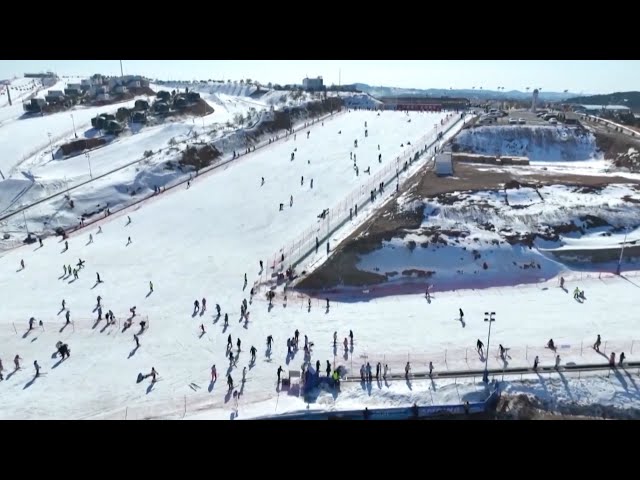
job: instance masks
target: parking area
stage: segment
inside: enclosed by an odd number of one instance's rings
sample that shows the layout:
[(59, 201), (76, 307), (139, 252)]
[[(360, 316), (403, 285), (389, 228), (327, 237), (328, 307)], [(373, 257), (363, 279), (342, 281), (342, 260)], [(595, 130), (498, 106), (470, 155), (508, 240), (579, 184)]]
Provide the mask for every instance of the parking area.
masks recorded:
[(537, 117), (537, 114), (530, 111), (522, 110), (509, 110), (507, 116), (499, 118), (497, 124), (500, 125), (507, 125), (512, 124), (512, 120), (517, 120), (519, 124), (534, 125), (549, 125), (548, 121), (544, 120), (540, 117)]

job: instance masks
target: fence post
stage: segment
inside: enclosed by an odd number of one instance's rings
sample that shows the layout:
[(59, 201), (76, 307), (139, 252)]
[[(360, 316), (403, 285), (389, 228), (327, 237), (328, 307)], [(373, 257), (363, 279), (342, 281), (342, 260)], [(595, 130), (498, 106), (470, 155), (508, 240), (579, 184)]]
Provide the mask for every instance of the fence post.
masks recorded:
[(128, 407), (126, 407), (125, 410), (125, 416), (124, 420), (127, 420), (128, 411)]
[(184, 419), (186, 415), (186, 394), (184, 397), (184, 409), (183, 416), (182, 418)]

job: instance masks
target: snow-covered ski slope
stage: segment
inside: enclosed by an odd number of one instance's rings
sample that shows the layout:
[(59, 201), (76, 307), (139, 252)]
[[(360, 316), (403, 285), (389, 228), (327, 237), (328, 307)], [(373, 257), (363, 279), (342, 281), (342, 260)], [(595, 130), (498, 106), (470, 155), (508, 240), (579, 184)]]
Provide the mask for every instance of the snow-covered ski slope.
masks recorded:
[[(176, 384), (155, 397), (164, 397), (167, 402), (182, 392), (183, 378), (202, 383), (208, 378), (207, 370), (215, 362), (224, 375), (224, 347), (221, 320), (213, 326), (211, 313), (216, 302), (231, 318), (228, 332), (245, 340), (242, 362), (251, 343), (263, 350), (266, 334), (273, 333), (279, 343), (274, 347), (277, 355), (292, 324), (271, 323), (282, 306), (268, 313), (263, 299), (264, 290), (251, 308), (247, 329), (239, 322), (239, 304), (248, 294), (253, 281), (258, 280), (258, 264), (315, 220), (318, 213), (367, 180), (361, 171), (369, 165), (373, 175), (402, 150), (400, 144), (424, 136), (445, 114), (411, 114), (412, 122), (407, 122), (407, 115), (389, 111), (378, 117), (375, 112), (352, 112), (323, 125), (316, 125), (307, 139), (304, 133), (239, 160), (209, 176), (198, 179), (191, 188), (158, 197), (131, 213), (133, 223), (125, 227), (125, 216), (111, 216), (103, 222), (103, 233), (81, 231), (69, 239), (70, 250), (63, 254), (57, 239), (47, 239), (44, 247), (25, 246), (8, 253), (0, 259), (3, 311), (11, 312), (3, 318), (0, 354), (7, 370), (16, 349), (30, 366), (37, 356), (46, 371), (57, 362), (49, 358), (58, 339), (70, 342), (72, 358), (26, 389), (20, 371), (0, 385), (3, 397), (14, 386), (8, 398), (19, 392), (25, 400), (42, 379), (50, 380), (67, 370), (52, 392), (66, 398), (46, 416), (80, 417), (112, 410), (149, 399), (134, 381), (139, 371), (146, 372), (152, 365), (168, 380), (167, 384)], [(101, 333), (104, 323), (92, 330), (96, 295), (101, 295), (106, 308), (112, 309), (121, 321), (128, 315), (128, 308), (137, 304), (139, 315), (148, 316), (152, 328), (141, 337), (143, 346), (130, 359), (114, 352), (131, 349), (131, 329), (123, 335), (110, 328)], [(76, 264), (78, 257), (87, 261), (79, 281), (61, 280), (63, 263)], [(271, 385), (276, 367), (261, 362), (255, 367), (255, 382)], [(23, 328), (31, 315), (44, 321), (46, 331), (22, 339)], [(64, 314), (56, 315), (63, 297), (71, 310), (71, 318), (75, 321), (75, 334), (70, 326), (58, 334)], [(190, 318), (193, 299), (207, 297), (210, 311), (204, 317)], [(16, 407), (2, 410), (8, 417), (37, 417), (46, 413)], [(356, 151), (361, 172), (357, 177), (349, 151)], [(203, 322), (209, 332), (201, 339), (197, 338), (199, 324)], [(100, 272), (104, 282), (94, 288), (95, 272)], [(149, 281), (154, 281), (155, 293), (146, 298)], [(323, 349), (328, 341), (316, 335), (318, 348)], [(22, 257), (26, 262), (26, 270), (16, 272)], [(249, 284), (243, 292), (243, 277), (247, 272)], [(364, 137), (364, 122), (368, 122), (369, 138)], [(103, 352), (92, 361), (89, 351)], [(205, 380), (199, 378), (197, 370), (204, 368)], [(86, 397), (78, 395), (73, 386), (86, 392)], [(378, 145), (384, 162), (377, 163)], [(86, 389), (89, 376), (96, 382)], [(86, 245), (91, 232), (95, 243)], [(354, 139), (358, 139), (359, 149), (352, 148)], [(295, 159), (291, 161), (291, 153), (297, 148)], [(260, 186), (260, 178), (265, 177), (265, 186)], [(125, 247), (129, 235), (133, 243)], [(13, 333), (13, 322), (20, 334)], [(213, 392), (219, 392), (221, 380)], [(284, 202), (284, 212), (277, 209)]]

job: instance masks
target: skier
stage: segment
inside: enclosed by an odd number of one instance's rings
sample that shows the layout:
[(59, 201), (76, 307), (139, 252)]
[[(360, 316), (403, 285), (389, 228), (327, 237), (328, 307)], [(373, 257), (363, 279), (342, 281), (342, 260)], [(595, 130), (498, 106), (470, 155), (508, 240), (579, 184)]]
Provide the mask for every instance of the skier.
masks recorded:
[(601, 344), (601, 337), (599, 333), (597, 336), (597, 339), (593, 346), (593, 348), (597, 351), (595, 352), (599, 352), (599, 348)]
[(560, 364), (561, 358), (560, 360), (560, 355), (558, 355), (556, 356), (555, 365), (555, 369), (558, 369)]
[(248, 281), (247, 280), (247, 275), (245, 272), (244, 277), (244, 282), (246, 285)]
[(264, 177), (261, 177), (261, 186), (264, 185), (265, 181)]
[(299, 337), (299, 331), (297, 328), (294, 333), (294, 338), (296, 346), (298, 345)]
[(560, 286), (563, 290), (564, 288), (564, 284), (565, 282), (564, 277), (560, 277)]
[(150, 280), (149, 282), (149, 286), (150, 292), (153, 292), (153, 284)]
[(42, 247), (43, 247), (43, 245), (42, 238), (40, 237), (38, 238), (39, 242), (39, 246)]
[(232, 347), (232, 339), (231, 334), (228, 335), (227, 346), (227, 350), (230, 350)]
[(129, 235), (127, 242), (126, 246), (127, 244), (127, 246), (132, 243), (132, 241)]
[(320, 367), (320, 360), (317, 360), (316, 363), (316, 375), (318, 375), (319, 377)]
[(29, 330), (32, 330), (33, 329), (33, 325), (35, 321), (35, 318), (33, 317), (32, 316), (29, 320)]
[(70, 312), (68, 309), (66, 312), (66, 324), (69, 324), (70, 322)]
[(244, 384), (246, 381), (246, 367), (247, 366), (243, 367), (242, 376), (242, 383)]
[(237, 344), (237, 351), (240, 352), (241, 350), (241, 341), (238, 337), (236, 344)]
[(98, 233), (102, 233), (102, 229), (101, 226), (99, 226), (97, 234)]
[(97, 282), (97, 283), (101, 283), (101, 281), (100, 276), (98, 272), (96, 272)]
[(550, 339), (547, 344), (547, 347), (552, 350), (555, 350), (555, 345), (553, 339)]
[(130, 216), (127, 216), (128, 221), (127, 224), (130, 224), (131, 223), (131, 219)]
[(301, 176), (301, 187), (303, 185), (304, 181), (304, 176)]
[(216, 365), (214, 364), (211, 368), (211, 382), (215, 382), (217, 379), (217, 374)]
[(201, 331), (201, 335), (204, 335), (206, 333), (205, 328), (203, 324), (201, 324), (200, 327)]
[(504, 360), (505, 350), (501, 343), (500, 345), (499, 343), (499, 353), (500, 357)]
[(330, 377), (331, 371), (331, 365), (329, 361), (327, 359), (327, 364), (326, 369), (327, 377)]
[(464, 317), (464, 314), (461, 308), (459, 308), (459, 317), (461, 321)]
[(194, 312), (195, 312), (199, 311), (200, 307), (199, 301), (196, 299), (194, 302)]
[(228, 390), (230, 391), (233, 389), (234, 383), (233, 385), (233, 380), (230, 374), (228, 374), (227, 377)]
[(224, 326), (227, 327), (228, 325), (228, 313), (225, 313), (224, 322)]
[(34, 367), (36, 372), (35, 377), (39, 377), (40, 375), (40, 367), (37, 361), (38, 360), (34, 360)]
[(347, 337), (345, 337), (343, 343), (345, 352), (348, 351), (348, 341)]
[(17, 354), (14, 358), (14, 361), (15, 369), (18, 370), (20, 369), (20, 364), (18, 363), (22, 360), (24, 360), (18, 355)]
[(67, 266), (65, 265), (63, 265), (64, 274), (66, 277), (67, 273)]
[(4, 378), (2, 373), (4, 369), (2, 364), (2, 360), (0, 358), (0, 381), (4, 380)]
[(277, 370), (277, 383), (280, 384), (281, 378), (281, 374), (283, 371), (282, 367), (280, 365)]
[(97, 306), (100, 306), (101, 305), (100, 301), (101, 302), (102, 297), (98, 295), (97, 298)]
[(337, 331), (334, 331), (333, 338), (333, 343), (335, 347), (337, 344)]
[(609, 359), (609, 364), (611, 367), (615, 367), (615, 352), (612, 352)]
[(69, 241), (65, 240), (65, 250), (63, 251), (67, 251), (68, 249), (68, 242)]
[(253, 345), (250, 349), (251, 357), (252, 362), (255, 361), (257, 350)]
[(75, 269), (73, 271), (74, 278), (77, 279), (78, 279), (78, 271), (79, 270)]
[(21, 259), (20, 264), (22, 269), (26, 268), (25, 267), (24, 261), (25, 260)]
[(327, 297), (326, 299), (326, 308), (329, 309), (330, 305), (329, 299)]
[[(623, 363), (625, 358), (625, 355), (623, 351), (620, 355), (619, 360), (619, 364), (617, 364), (621, 367), (623, 367)], [(0, 370), (1, 368), (1, 362), (0, 364)]]
[(483, 343), (479, 338), (477, 341), (476, 348), (479, 354), (480, 353), (482, 356), (483, 352), (483, 347), (484, 347)]
[(92, 234), (89, 234), (89, 243), (92, 243), (93, 241), (93, 239)]
[(433, 370), (433, 364), (431, 360), (429, 363), (429, 375), (431, 378)]
[(206, 298), (203, 297), (202, 300), (202, 311), (205, 311), (206, 309)]
[(353, 332), (351, 329), (349, 332), (350, 344), (353, 345)]
[(383, 377), (386, 381), (387, 374), (389, 370), (388, 365), (389, 364), (385, 364), (384, 367)]
[(133, 334), (133, 338), (134, 338), (136, 344), (136, 348), (139, 348), (140, 347), (139, 338), (137, 334)]
[(305, 333), (304, 338), (304, 347), (307, 348), (308, 346), (308, 337)]
[(220, 304), (216, 304), (216, 308), (217, 316), (220, 316), (221, 315), (220, 311), (221, 313), (221, 309), (219, 305)]
[(311, 178), (310, 183), (310, 187), (312, 190), (313, 186), (313, 178)]
[(293, 198), (291, 194), (290, 199), (290, 207), (292, 207), (293, 202)]
[(266, 341), (268, 349), (271, 349), (271, 344), (272, 346), (273, 339), (272, 335), (270, 335), (267, 337), (267, 341)]
[(229, 351), (229, 357), (230, 365), (231, 367), (234, 363), (234, 356), (232, 351)]
[(539, 358), (536, 354), (535, 360), (534, 358), (533, 369), (535, 371), (537, 371), (539, 360)]
[(407, 362), (406, 366), (405, 367), (405, 377), (408, 381), (409, 378), (410, 372), (411, 371), (410, 362)]
[[(381, 364), (379, 361), (376, 366), (376, 380), (378, 380), (380, 379), (381, 369)], [(345, 342), (346, 344), (346, 340), (345, 338)]]

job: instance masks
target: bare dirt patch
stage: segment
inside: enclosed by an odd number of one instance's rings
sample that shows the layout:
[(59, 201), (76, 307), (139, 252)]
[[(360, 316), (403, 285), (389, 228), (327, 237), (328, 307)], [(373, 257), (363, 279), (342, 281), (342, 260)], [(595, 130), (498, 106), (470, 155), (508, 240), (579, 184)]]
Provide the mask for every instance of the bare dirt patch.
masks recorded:
[[(453, 204), (463, 198), (457, 193), (491, 190), (501, 190), (508, 186), (512, 188), (525, 187), (538, 188), (544, 185), (556, 185), (561, 184), (575, 187), (575, 191), (596, 192), (610, 184), (640, 184), (640, 181), (619, 177), (605, 177), (571, 174), (546, 173), (542, 171), (532, 175), (521, 175), (519, 167), (495, 170), (488, 170), (482, 166), (465, 163), (456, 163), (454, 177), (438, 177), (428, 166), (421, 169), (405, 184), (408, 201), (418, 201), (419, 207), (409, 211), (400, 209), (397, 203), (397, 194), (380, 209), (374, 216), (340, 244), (329, 260), (313, 272), (304, 277), (297, 283), (296, 288), (316, 290), (340, 285), (351, 286), (363, 286), (377, 284), (388, 280), (393, 276), (361, 271), (357, 269), (360, 256), (381, 248), (384, 241), (403, 237), (418, 230), (423, 222), (424, 208), (421, 202), (426, 198), (436, 198), (443, 203)], [(511, 244), (517, 243), (532, 246), (536, 237), (548, 240), (557, 240), (559, 234), (582, 230), (579, 226), (572, 223), (548, 228), (540, 232), (524, 233), (505, 230), (499, 233)], [(421, 233), (434, 235), (429, 242), (422, 242), (421, 247), (425, 248), (431, 243), (448, 243), (439, 236), (446, 233), (422, 229)], [(603, 220), (596, 217), (589, 218), (584, 220), (595, 225)], [(447, 236), (465, 235), (460, 232), (448, 232)], [(486, 229), (495, 230), (494, 225), (486, 225)]]

